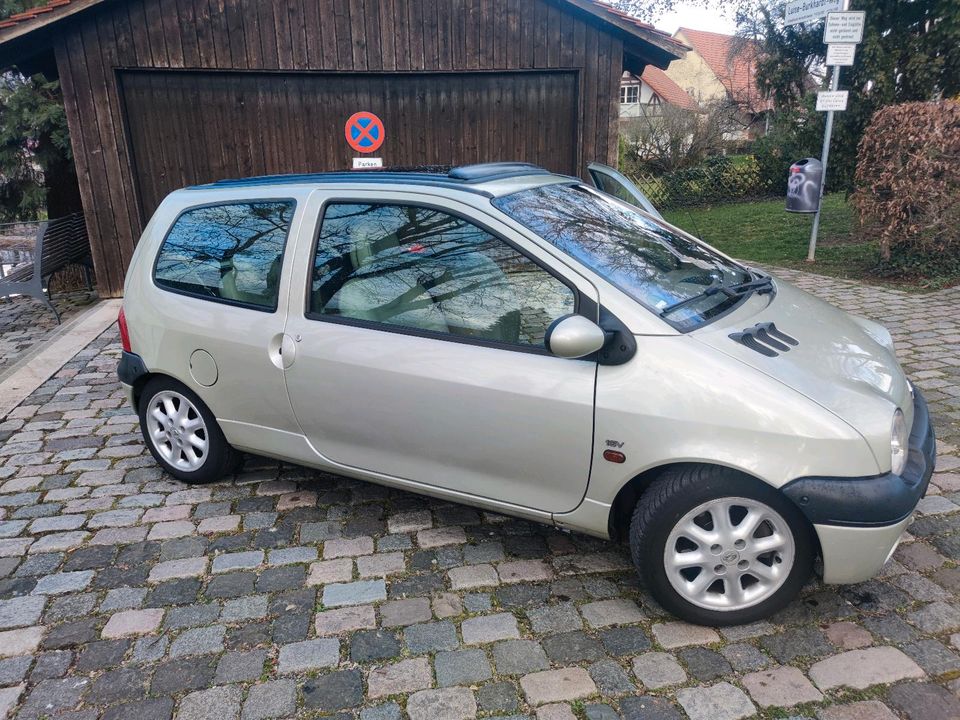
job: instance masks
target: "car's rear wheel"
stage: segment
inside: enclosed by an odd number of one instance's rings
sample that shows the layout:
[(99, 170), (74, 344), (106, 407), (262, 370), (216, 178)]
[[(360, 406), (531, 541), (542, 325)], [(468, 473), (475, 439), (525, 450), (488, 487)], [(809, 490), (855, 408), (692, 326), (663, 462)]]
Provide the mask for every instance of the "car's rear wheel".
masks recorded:
[(187, 483), (196, 484), (213, 482), (236, 469), (240, 456), (227, 442), (213, 415), (199, 397), (183, 384), (167, 376), (157, 376), (148, 381), (140, 395), (139, 414), (141, 431), (148, 447), (155, 458), (169, 474)]
[(633, 559), (657, 601), (672, 613), (691, 622), (710, 625), (730, 625), (751, 622), (768, 616), (791, 602), (812, 572), (815, 550), (812, 528), (797, 508), (777, 490), (761, 482), (724, 468), (691, 465), (670, 469), (647, 489), (636, 506), (630, 528), (630, 542)]

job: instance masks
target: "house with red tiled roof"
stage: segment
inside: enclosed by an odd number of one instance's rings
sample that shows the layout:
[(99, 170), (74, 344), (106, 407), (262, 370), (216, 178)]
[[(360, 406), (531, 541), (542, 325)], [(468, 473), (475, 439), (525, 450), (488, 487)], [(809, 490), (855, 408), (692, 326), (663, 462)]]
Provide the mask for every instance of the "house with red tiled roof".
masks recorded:
[(661, 69), (648, 65), (640, 75), (625, 71), (621, 79), (620, 92), (620, 115), (621, 123), (637, 118), (661, 115), (663, 106), (668, 106), (680, 110), (692, 112), (698, 111), (698, 106), (691, 96), (672, 80)]
[(754, 42), (723, 34), (680, 27), (673, 37), (692, 49), (684, 58), (673, 61), (665, 71), (666, 76), (679, 86), (701, 106), (717, 102), (731, 103), (739, 109), (743, 120), (742, 137), (746, 139), (762, 133), (766, 116), (773, 108), (771, 101), (764, 96), (757, 83), (756, 66), (759, 50)]

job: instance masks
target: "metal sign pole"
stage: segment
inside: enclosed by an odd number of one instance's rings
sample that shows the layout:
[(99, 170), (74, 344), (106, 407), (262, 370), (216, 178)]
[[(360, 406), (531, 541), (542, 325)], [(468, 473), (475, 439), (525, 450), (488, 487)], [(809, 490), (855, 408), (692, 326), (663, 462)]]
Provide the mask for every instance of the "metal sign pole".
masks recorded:
[[(808, 250), (807, 261), (812, 263), (815, 259), (815, 253), (825, 187), (827, 168), (834, 118), (834, 111), (827, 112), (824, 138), (821, 157), (822, 171), (817, 209), (814, 217)], [(837, 91), (839, 83), (840, 67), (834, 66), (830, 86), (830, 91)]]
[[(822, 165), (822, 171), (817, 210), (814, 217), (808, 249), (807, 261), (812, 263), (815, 259), (815, 254), (827, 173), (827, 168), (834, 118), (834, 111), (830, 110), (827, 113), (821, 161)], [(840, 65), (834, 65), (830, 86), (831, 91), (838, 91), (840, 71)], [(849, 0), (843, 0), (843, 11), (847, 11), (849, 7)]]

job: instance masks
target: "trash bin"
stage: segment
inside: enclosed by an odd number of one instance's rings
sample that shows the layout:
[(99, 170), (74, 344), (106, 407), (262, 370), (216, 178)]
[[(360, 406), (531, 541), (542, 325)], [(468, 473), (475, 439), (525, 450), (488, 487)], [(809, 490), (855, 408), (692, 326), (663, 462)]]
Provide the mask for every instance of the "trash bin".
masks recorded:
[(818, 159), (807, 157), (791, 165), (789, 171), (786, 205), (787, 212), (804, 213), (816, 213), (819, 207), (820, 188), (823, 175), (823, 165)]

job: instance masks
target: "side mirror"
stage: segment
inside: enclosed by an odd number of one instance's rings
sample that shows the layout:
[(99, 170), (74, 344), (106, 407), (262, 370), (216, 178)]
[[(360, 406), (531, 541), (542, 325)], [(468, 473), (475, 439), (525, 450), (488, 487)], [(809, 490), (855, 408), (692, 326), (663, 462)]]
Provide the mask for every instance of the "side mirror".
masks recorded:
[(574, 359), (584, 357), (600, 350), (606, 344), (606, 334), (597, 324), (580, 315), (570, 314), (559, 318), (553, 322), (547, 330), (544, 339), (546, 348), (553, 354), (559, 357)]

